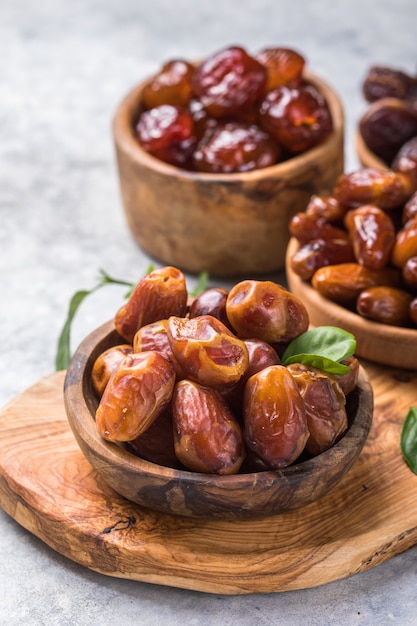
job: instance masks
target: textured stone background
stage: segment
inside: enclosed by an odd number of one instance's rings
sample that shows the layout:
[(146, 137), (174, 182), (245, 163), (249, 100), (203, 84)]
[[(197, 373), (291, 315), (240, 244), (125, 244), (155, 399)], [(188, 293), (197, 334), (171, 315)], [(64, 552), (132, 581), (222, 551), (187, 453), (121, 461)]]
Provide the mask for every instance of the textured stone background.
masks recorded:
[[(173, 57), (200, 58), (229, 44), (242, 44), (253, 52), (267, 45), (288, 45), (304, 52), (310, 68), (337, 88), (346, 110), (346, 169), (357, 168), (353, 137), (358, 120), (365, 107), (359, 86), (369, 64), (387, 64), (412, 72), (417, 71), (416, 0), (233, 0), (199, 3), (194, 0), (163, 1), (123, 0), (44, 0), (40, 2), (0, 0), (0, 325), (2, 341), (0, 364), (0, 405), (53, 370), (57, 339), (71, 295), (80, 288), (88, 289), (96, 283), (99, 267), (120, 278), (138, 280), (151, 262), (132, 241), (121, 207), (111, 133), (112, 115), (120, 99), (132, 86), (158, 69), (161, 63)], [(416, 624), (417, 550), (412, 550), (368, 572), (316, 589), (264, 596), (234, 597), (213, 596), (102, 577), (57, 555), (0, 511), (0, 625), (178, 624), (205, 625), (300, 624)], [(113, 314), (123, 295), (121, 287), (108, 287), (86, 301), (74, 325), (73, 344)]]

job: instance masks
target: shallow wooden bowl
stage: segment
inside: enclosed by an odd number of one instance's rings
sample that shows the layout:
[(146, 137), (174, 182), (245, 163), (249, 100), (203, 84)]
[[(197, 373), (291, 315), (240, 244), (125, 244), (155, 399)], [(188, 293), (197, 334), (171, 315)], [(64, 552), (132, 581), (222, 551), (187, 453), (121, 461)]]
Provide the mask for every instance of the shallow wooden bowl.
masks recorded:
[(265, 274), (284, 268), (286, 247), (288, 242), (288, 223), (294, 213), (304, 208), (312, 194), (332, 189), (344, 166), (344, 116), (341, 101), (331, 87), (317, 77), (305, 71), (305, 78), (325, 96), (333, 117), (334, 131), (327, 141), (318, 147), (278, 165), (247, 173), (221, 174), (193, 173), (164, 163), (145, 152), (138, 143), (134, 130), (141, 108), (141, 94), (146, 81), (136, 87), (125, 97), (116, 110), (113, 122), (113, 131), (122, 201), (128, 224), (135, 239), (144, 251), (157, 260), (191, 273), (208, 272), (212, 275), (231, 276)]
[(343, 328), (355, 335), (357, 342), (356, 355), (376, 363), (396, 368), (417, 370), (417, 330), (407, 328), (391, 326), (368, 320), (353, 312), (321, 296), (309, 283), (305, 282), (291, 270), (290, 259), (298, 248), (298, 243), (295, 239), (291, 239), (288, 246), (287, 252), (286, 271), (288, 286), (293, 293), (302, 299), (308, 311), (311, 323), (316, 326), (331, 325)]
[(66, 373), (64, 392), (65, 407), (70, 425), (81, 450), (105, 482), (124, 497), (147, 508), (166, 513), (197, 518), (247, 519), (264, 517), (304, 506), (318, 499), (335, 486), (349, 470), (358, 456), (366, 440), (371, 425), (373, 412), (373, 391), (365, 371), (361, 367), (358, 386), (348, 397), (349, 429), (343, 438), (332, 448), (318, 456), (279, 471), (269, 471), (228, 476), (207, 475), (160, 466), (144, 460), (115, 444), (107, 442), (98, 435), (93, 417), (98, 403), (91, 384), (91, 369), (96, 358), (104, 350), (123, 341), (113, 328), (113, 323), (109, 322), (90, 334), (79, 346)]

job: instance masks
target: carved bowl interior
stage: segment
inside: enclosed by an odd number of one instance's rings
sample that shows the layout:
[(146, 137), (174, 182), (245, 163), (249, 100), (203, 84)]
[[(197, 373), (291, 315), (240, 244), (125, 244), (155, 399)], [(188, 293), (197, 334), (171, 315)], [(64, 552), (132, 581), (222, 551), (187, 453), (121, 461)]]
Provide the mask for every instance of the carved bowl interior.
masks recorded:
[(66, 374), (64, 389), (65, 406), (69, 422), (80, 448), (93, 467), (116, 492), (141, 506), (164, 513), (197, 518), (227, 519), (240, 520), (264, 517), (305, 506), (323, 496), (338, 483), (349, 470), (362, 450), (371, 427), (373, 411), (373, 391), (365, 370), (361, 366), (358, 386), (347, 398), (349, 429), (342, 439), (330, 449), (315, 457), (278, 471), (265, 471), (227, 476), (209, 475), (157, 465), (144, 460), (116, 444), (105, 441), (97, 433), (94, 420), (94, 416), (98, 401), (91, 384), (92, 365), (99, 354), (107, 348), (122, 342), (120, 337), (114, 329), (113, 322), (108, 322), (87, 336), (76, 351)]
[(220, 174), (189, 172), (163, 162), (144, 151), (135, 137), (135, 128), (141, 109), (141, 94), (146, 81), (132, 89), (118, 105), (113, 120), (113, 131), (122, 203), (128, 225), (135, 240), (149, 255), (163, 264), (172, 265), (190, 273), (208, 272), (218, 276), (239, 276), (251, 274), (266, 274), (284, 268), (286, 247), (289, 239), (288, 223), (294, 213), (304, 209), (312, 194), (332, 189), (344, 166), (344, 112), (339, 96), (325, 81), (306, 71), (305, 80), (316, 87), (326, 98), (333, 118), (333, 132), (327, 140), (318, 146), (277, 165), (244, 173)]

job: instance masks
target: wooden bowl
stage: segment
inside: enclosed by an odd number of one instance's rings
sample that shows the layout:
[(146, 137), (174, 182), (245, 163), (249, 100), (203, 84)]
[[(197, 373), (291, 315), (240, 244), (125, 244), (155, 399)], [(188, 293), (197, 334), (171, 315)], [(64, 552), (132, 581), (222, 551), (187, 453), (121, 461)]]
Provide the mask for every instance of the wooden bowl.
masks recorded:
[(304, 208), (312, 194), (332, 189), (344, 166), (344, 117), (342, 105), (338, 96), (324, 81), (305, 71), (305, 78), (323, 94), (329, 105), (333, 119), (334, 131), (326, 142), (308, 152), (277, 165), (247, 173), (215, 174), (189, 172), (167, 164), (145, 152), (136, 140), (134, 128), (141, 110), (141, 94), (146, 81), (136, 87), (125, 97), (116, 110), (113, 122), (113, 131), (122, 201), (129, 228), (143, 250), (156, 260), (191, 273), (206, 271), (216, 276), (236, 276), (265, 274), (283, 269), (288, 238), (288, 223), (294, 213)]
[(91, 372), (94, 361), (102, 351), (123, 341), (113, 328), (113, 323), (109, 322), (97, 329), (84, 340), (76, 351), (66, 374), (64, 389), (65, 406), (69, 422), (81, 450), (101, 477), (119, 494), (144, 507), (165, 513), (196, 518), (218, 518), (239, 520), (264, 517), (305, 506), (323, 496), (339, 482), (356, 460), (365, 442), (371, 426), (373, 410), (373, 391), (365, 371), (361, 367), (358, 386), (347, 398), (349, 428), (346, 434), (335, 446), (318, 456), (279, 471), (268, 471), (227, 476), (210, 475), (160, 466), (139, 458), (117, 444), (107, 442), (97, 434), (94, 419), (95, 412), (98, 402), (91, 385)]
[(286, 272), (289, 289), (303, 301), (308, 311), (311, 323), (316, 326), (331, 325), (345, 329), (355, 335), (357, 342), (356, 355), (376, 363), (396, 368), (417, 370), (417, 330), (407, 328), (391, 326), (366, 319), (355, 313), (323, 297), (308, 283), (304, 281), (292, 271), (290, 261), (299, 246), (295, 239), (291, 239), (287, 249)]

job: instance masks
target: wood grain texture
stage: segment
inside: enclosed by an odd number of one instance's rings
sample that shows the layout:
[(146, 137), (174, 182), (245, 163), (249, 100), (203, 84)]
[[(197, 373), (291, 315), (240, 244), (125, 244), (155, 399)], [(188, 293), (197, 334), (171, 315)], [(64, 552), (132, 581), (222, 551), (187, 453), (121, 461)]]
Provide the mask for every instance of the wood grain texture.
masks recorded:
[(286, 270), (287, 280), (290, 290), (303, 301), (308, 310), (311, 324), (315, 326), (332, 325), (345, 329), (355, 335), (357, 342), (356, 355), (376, 363), (392, 367), (417, 370), (417, 329), (394, 326), (383, 324), (364, 318), (336, 303), (330, 301), (322, 296), (308, 283), (302, 280), (291, 268), (291, 258), (300, 245), (293, 237), (288, 244), (286, 259)]
[(304, 77), (324, 95), (329, 104), (334, 124), (334, 131), (327, 141), (303, 154), (274, 166), (245, 173), (213, 174), (186, 171), (169, 165), (151, 156), (142, 149), (134, 135), (134, 127), (140, 111), (142, 90), (147, 81), (134, 88), (121, 102), (114, 116), (113, 132), (122, 200), (129, 228), (137, 242), (148, 254), (162, 262), (193, 273), (205, 271), (218, 276), (238, 276), (274, 272), (284, 267), (286, 246), (289, 238), (288, 223), (294, 213), (304, 209), (312, 194), (332, 189), (344, 166), (344, 113), (340, 99), (331, 87), (318, 77), (306, 71)]
[(10, 402), (0, 411), (0, 504), (11, 517), (59, 553), (86, 567), (106, 575), (214, 593), (239, 594), (280, 591), (317, 586), (374, 567), (417, 543), (417, 478), (402, 460), (399, 444), (402, 423), (410, 405), (417, 405), (417, 373), (386, 369), (364, 362), (375, 391), (375, 412), (373, 425), (366, 445), (350, 472), (335, 489), (320, 500), (299, 510), (256, 521), (197, 521), (153, 512), (125, 500), (110, 489), (94, 471), (79, 449), (67, 422), (62, 397), (64, 373), (55, 373), (43, 379)]

